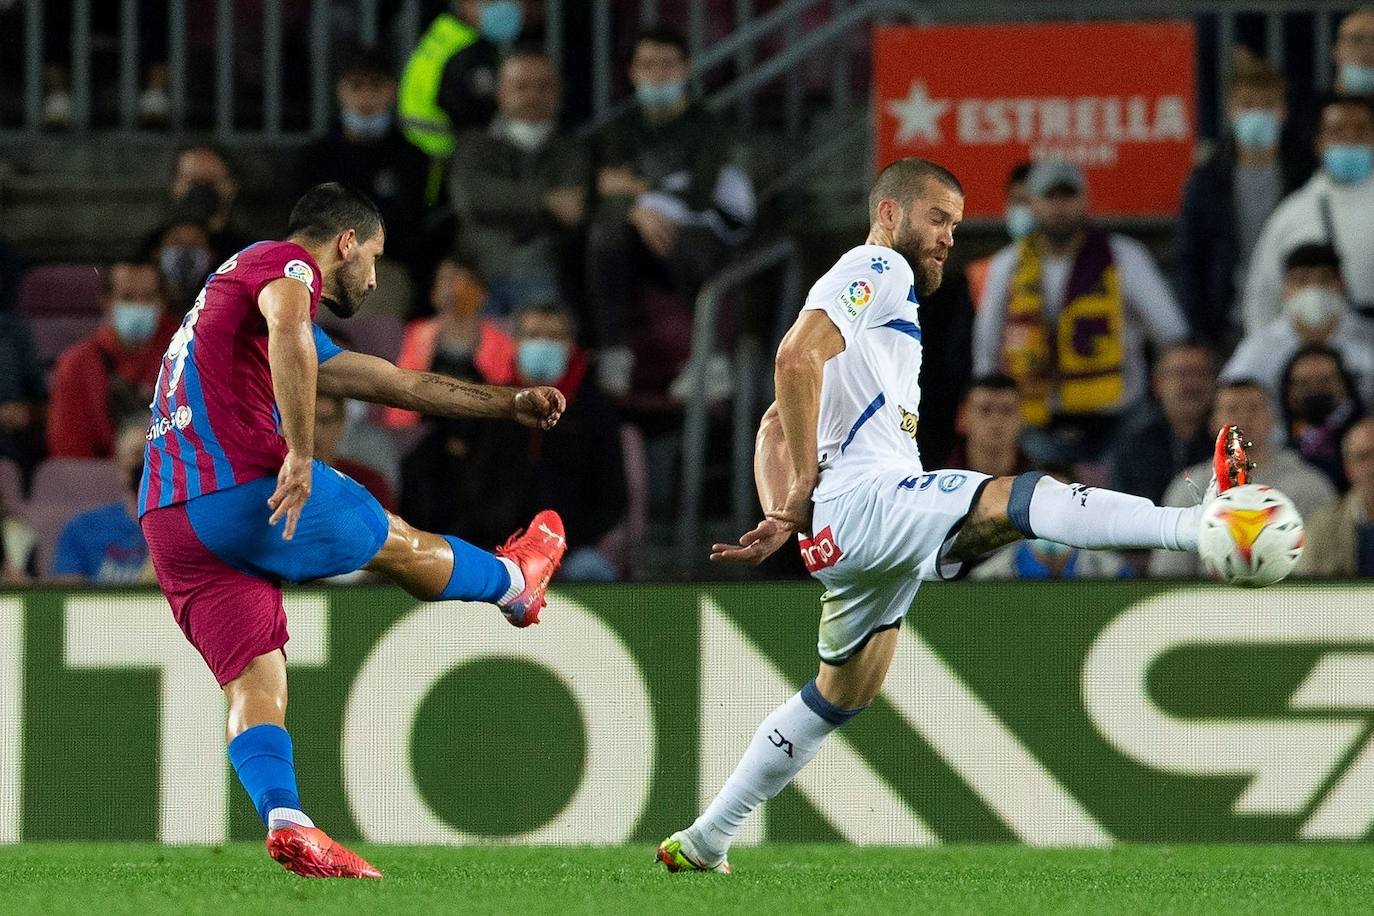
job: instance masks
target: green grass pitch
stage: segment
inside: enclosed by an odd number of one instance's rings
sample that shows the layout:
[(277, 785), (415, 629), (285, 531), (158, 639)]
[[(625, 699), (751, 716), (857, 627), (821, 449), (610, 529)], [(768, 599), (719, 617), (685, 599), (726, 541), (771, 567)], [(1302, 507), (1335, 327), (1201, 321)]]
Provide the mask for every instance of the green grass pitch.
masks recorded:
[(444, 913), (670, 914), (943, 913), (996, 914), (1305, 914), (1374, 912), (1374, 846), (1125, 846), (1107, 850), (1038, 850), (1010, 846), (946, 847), (930, 849), (863, 848), (824, 845), (766, 846), (736, 851), (734, 876), (668, 875), (652, 863), (653, 849), (642, 846), (613, 848), (489, 847), (456, 849), (360, 847), (388, 876), (378, 882), (302, 880), (284, 872), (254, 843), (217, 848), (170, 848), (147, 844), (28, 844), (0, 848), (0, 912), (102, 914), (347, 914), (393, 913), (408, 916)]

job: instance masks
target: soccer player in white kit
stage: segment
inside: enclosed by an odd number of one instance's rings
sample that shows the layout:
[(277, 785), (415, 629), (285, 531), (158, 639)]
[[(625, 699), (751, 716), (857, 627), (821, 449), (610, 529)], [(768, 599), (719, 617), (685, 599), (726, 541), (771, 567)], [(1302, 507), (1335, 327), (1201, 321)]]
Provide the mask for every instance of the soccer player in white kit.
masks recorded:
[[(729, 873), (728, 846), (751, 812), (791, 782), (829, 734), (868, 705), (879, 692), (893, 655), (898, 628), (923, 581), (955, 578), (966, 563), (1021, 538), (1043, 538), (1082, 548), (1196, 550), (1202, 507), (1160, 507), (1143, 498), (1099, 488), (1064, 484), (1040, 472), (995, 478), (969, 470), (925, 471), (917, 451), (922, 346), (918, 298), (937, 290), (963, 209), (963, 191), (956, 177), (936, 163), (912, 157), (895, 161), (881, 172), (870, 195), (868, 243), (850, 250), (813, 286), (798, 318), (780, 345), (775, 364), (776, 402), (766, 411), (756, 442), (755, 475), (766, 518), (736, 544), (714, 544), (713, 560), (756, 565), (796, 535), (807, 570), (824, 585), (818, 645), (818, 676), (766, 718), (718, 795), (692, 825), (665, 838), (656, 855), (672, 871), (695, 870)], [(1208, 497), (1245, 482), (1250, 466), (1239, 429), (1229, 425), (1220, 431)]]

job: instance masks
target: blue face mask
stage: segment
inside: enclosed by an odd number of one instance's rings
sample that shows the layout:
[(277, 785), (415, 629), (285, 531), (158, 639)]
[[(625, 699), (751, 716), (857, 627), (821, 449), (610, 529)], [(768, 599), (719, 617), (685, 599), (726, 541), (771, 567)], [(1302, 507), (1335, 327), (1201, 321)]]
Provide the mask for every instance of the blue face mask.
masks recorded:
[(113, 304), (110, 315), (111, 323), (117, 335), (124, 344), (139, 345), (146, 343), (151, 339), (157, 328), (161, 309), (156, 305), (134, 302), (120, 301)]
[(662, 84), (637, 84), (634, 89), (638, 103), (644, 108), (651, 111), (658, 111), (670, 108), (676, 105), (685, 97), (686, 85), (684, 81), (672, 81)]
[(1007, 232), (1013, 240), (1019, 241), (1031, 233), (1034, 229), (1034, 217), (1030, 206), (1025, 204), (1014, 204), (1007, 207), (1005, 218)]
[(1259, 150), (1272, 148), (1278, 143), (1281, 127), (1281, 123), (1277, 112), (1266, 109), (1246, 109), (1237, 112), (1232, 121), (1233, 136), (1240, 147), (1251, 150)]
[(1352, 184), (1359, 183), (1369, 178), (1374, 169), (1374, 148), (1358, 144), (1333, 144), (1327, 146), (1323, 155), (1323, 167), (1333, 181), (1343, 184)]
[(1346, 93), (1357, 95), (1367, 95), (1374, 94), (1374, 67), (1365, 66), (1357, 63), (1347, 62), (1340, 65), (1339, 75), (1342, 88)]
[(506, 45), (515, 41), (522, 29), (524, 12), (523, 5), (519, 0), (492, 0), (483, 5), (478, 25), (481, 36), (496, 44)]
[(343, 108), (340, 113), (341, 122), (346, 132), (370, 139), (378, 138), (386, 134), (391, 127), (393, 116), (391, 111), (385, 111), (372, 115), (366, 115)]
[(517, 352), (517, 368), (522, 377), (531, 382), (550, 384), (560, 380), (566, 372), (570, 356), (570, 347), (565, 342), (542, 338), (533, 338), (519, 342)]

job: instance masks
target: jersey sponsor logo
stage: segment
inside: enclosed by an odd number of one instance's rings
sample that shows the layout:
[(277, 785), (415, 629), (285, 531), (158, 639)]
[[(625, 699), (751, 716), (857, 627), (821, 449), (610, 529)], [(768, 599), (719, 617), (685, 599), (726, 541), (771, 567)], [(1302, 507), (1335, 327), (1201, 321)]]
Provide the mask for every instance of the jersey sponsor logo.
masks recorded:
[(882, 257), (874, 257), (871, 261), (871, 269), (881, 275), (890, 267), (888, 260)]
[(818, 571), (835, 565), (843, 555), (843, 551), (836, 543), (830, 526), (827, 526), (811, 538), (801, 540), (799, 544), (802, 560), (807, 571), (814, 574)]
[(899, 421), (899, 429), (914, 441), (916, 439), (918, 424), (918, 414), (907, 410), (898, 403)]
[(875, 293), (873, 285), (866, 279), (861, 278), (851, 281), (839, 294), (838, 301), (851, 321), (856, 319), (859, 315), (873, 300)]
[(182, 405), (176, 408), (172, 417), (163, 417), (153, 422), (144, 436), (148, 442), (165, 435), (172, 429), (182, 430), (188, 427), (194, 418), (190, 406)]
[(952, 493), (962, 487), (967, 480), (967, 475), (960, 473), (954, 473), (941, 476), (938, 482), (938, 486), (941, 491), (945, 493)]
[(284, 276), (298, 281), (305, 285), (310, 292), (314, 293), (314, 273), (310, 266), (300, 259), (293, 259), (284, 266)]

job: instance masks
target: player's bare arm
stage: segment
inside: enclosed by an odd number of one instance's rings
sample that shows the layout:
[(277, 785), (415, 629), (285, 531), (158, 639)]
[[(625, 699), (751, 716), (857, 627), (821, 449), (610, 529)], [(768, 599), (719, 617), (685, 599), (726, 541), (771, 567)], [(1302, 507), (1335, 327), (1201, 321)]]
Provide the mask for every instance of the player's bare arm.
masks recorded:
[(268, 522), (274, 525), (285, 516), (284, 539), (293, 539), (300, 513), (310, 495), (317, 371), (317, 361), (311, 317), (311, 296), (308, 288), (296, 279), (282, 278), (267, 284), (259, 294), (258, 305), (266, 321), (268, 332), (268, 356), (275, 398), (279, 408), (281, 428), (288, 450), (279, 473), (277, 488), (267, 502), (273, 513)]
[[(809, 526), (811, 498), (820, 477), (817, 461), (817, 424), (825, 363), (845, 349), (841, 332), (826, 314), (815, 310), (803, 311), (780, 345), (775, 364), (776, 403), (769, 410), (777, 417), (774, 424), (767, 413), (756, 441), (755, 475), (765, 509), (765, 521), (742, 537), (739, 546), (714, 544), (711, 556), (718, 560), (756, 565), (777, 550), (791, 535)], [(780, 463), (786, 471), (785, 491), (779, 475), (770, 469)]]
[(550, 429), (557, 423), (566, 407), (565, 397), (554, 387), (539, 386), (522, 389), (478, 384), (435, 373), (403, 369), (381, 358), (345, 350), (319, 367), (319, 389), (326, 393), (400, 408), (431, 416), (512, 419), (530, 428)]

